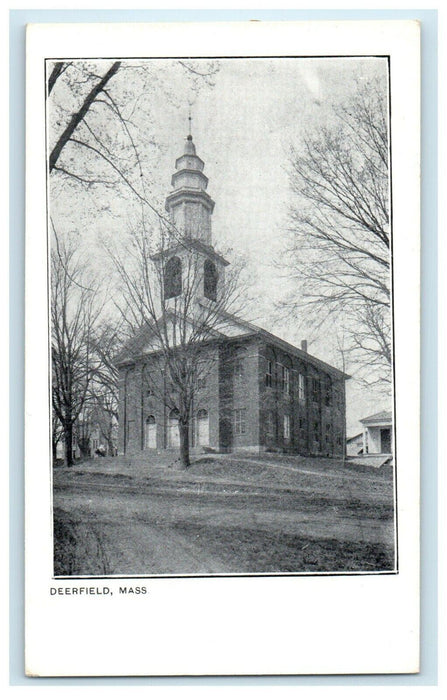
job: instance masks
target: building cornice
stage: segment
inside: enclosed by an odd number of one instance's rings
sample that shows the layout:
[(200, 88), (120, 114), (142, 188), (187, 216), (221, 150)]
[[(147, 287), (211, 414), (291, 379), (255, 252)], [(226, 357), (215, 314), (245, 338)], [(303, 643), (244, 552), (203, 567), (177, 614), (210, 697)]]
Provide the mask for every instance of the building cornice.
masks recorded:
[(197, 188), (197, 190), (190, 187), (182, 187), (171, 192), (166, 198), (165, 209), (169, 212), (172, 206), (179, 202), (201, 202), (209, 211), (212, 215), (215, 205), (215, 203), (208, 193), (201, 189)]

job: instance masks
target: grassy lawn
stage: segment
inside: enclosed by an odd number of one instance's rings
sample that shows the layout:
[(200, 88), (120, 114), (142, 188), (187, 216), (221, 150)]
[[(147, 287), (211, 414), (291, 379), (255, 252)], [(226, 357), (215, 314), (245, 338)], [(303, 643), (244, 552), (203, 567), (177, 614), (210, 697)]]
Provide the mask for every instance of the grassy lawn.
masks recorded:
[(145, 464), (122, 459), (89, 461), (70, 469), (56, 468), (54, 474), (54, 547), (56, 575), (107, 575), (222, 574), (240, 573), (389, 571), (394, 569), (394, 523), (392, 469), (356, 471), (334, 460), (271, 455), (241, 456), (199, 457), (187, 471), (180, 471), (154, 459)]

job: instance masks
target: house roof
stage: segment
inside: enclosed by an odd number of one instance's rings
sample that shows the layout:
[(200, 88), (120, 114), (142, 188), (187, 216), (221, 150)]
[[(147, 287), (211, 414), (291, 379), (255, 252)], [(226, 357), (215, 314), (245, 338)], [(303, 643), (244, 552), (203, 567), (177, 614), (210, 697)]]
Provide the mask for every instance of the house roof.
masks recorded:
[(346, 442), (349, 443), (355, 440), (357, 440), (361, 438), (363, 438), (363, 433), (359, 433), (357, 434), (347, 438)]
[(381, 423), (392, 423), (392, 415), (391, 411), (382, 411), (364, 418), (359, 421), (363, 424), (376, 423), (380, 422)]

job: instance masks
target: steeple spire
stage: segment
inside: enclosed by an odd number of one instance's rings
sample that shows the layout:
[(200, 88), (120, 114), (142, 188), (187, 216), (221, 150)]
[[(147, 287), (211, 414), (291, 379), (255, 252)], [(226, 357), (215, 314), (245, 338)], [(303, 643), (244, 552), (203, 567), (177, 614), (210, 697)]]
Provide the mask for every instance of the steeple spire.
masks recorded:
[(191, 112), (191, 107), (189, 107), (189, 113), (188, 120), (189, 124), (188, 129), (188, 133), (185, 146), (184, 155), (196, 155), (195, 146), (192, 139), (192, 129), (191, 125), (192, 121)]
[[(175, 171), (171, 180), (173, 189), (166, 199), (165, 207), (170, 214), (173, 222), (179, 231), (183, 232), (185, 237), (199, 240), (208, 245), (212, 245), (211, 222), (211, 217), (214, 207), (214, 202), (207, 192), (208, 179), (203, 172), (204, 166), (203, 160), (196, 154), (196, 150), (191, 133), (186, 138), (183, 154), (175, 161)], [(192, 119), (190, 111), (188, 118), (190, 132)]]

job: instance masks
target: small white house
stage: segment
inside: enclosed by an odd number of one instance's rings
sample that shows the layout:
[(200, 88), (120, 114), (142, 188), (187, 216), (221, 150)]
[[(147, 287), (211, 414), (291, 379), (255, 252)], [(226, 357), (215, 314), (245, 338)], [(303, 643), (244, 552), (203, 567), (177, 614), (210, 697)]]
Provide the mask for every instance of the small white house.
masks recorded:
[(382, 454), (384, 455), (393, 453), (393, 444), (392, 415), (390, 411), (382, 411), (360, 420), (363, 426), (363, 454)]
[(364, 453), (364, 446), (363, 431), (351, 437), (346, 439), (346, 452), (347, 456), (356, 456)]

